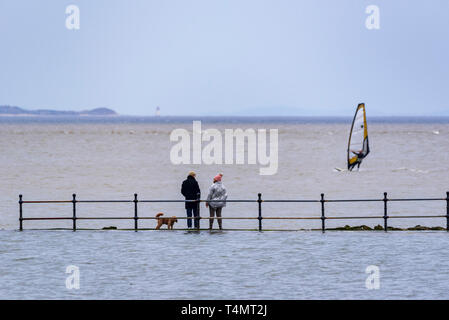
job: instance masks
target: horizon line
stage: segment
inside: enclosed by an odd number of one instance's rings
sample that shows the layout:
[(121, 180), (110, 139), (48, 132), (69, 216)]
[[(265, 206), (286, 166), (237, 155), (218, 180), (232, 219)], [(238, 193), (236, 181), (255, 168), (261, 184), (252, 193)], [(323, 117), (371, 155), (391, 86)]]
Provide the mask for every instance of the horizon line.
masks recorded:
[[(0, 112), (0, 117), (70, 117), (146, 117), (150, 118), (178, 117), (193, 118), (197, 117), (218, 118), (228, 117), (241, 118), (324, 118), (328, 117), (337, 118), (341, 118), (354, 117), (350, 114), (344, 115), (273, 115), (225, 115), (227, 114), (219, 115), (203, 115), (199, 114), (193, 115), (178, 114), (158, 115), (147, 115), (125, 114), (116, 113), (115, 115), (77, 114), (73, 115), (69, 114), (66, 115), (62, 114), (58, 115), (46, 114), (1, 114)], [(449, 115), (403, 115), (394, 114), (390, 115), (372, 115), (368, 118), (385, 118), (389, 117), (400, 118), (436, 118), (440, 117), (449, 118)]]

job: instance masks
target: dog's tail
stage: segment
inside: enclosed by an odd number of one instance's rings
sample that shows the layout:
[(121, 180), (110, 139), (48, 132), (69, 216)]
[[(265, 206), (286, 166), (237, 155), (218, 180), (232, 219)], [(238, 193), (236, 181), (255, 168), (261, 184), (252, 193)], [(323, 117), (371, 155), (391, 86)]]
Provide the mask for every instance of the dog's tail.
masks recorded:
[(163, 215), (163, 213), (158, 213), (155, 217), (157, 218)]

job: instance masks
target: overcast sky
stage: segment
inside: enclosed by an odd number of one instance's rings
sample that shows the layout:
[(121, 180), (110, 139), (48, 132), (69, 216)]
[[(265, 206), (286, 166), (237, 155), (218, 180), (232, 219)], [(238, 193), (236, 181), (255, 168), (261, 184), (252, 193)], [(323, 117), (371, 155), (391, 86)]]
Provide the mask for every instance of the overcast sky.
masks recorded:
[[(320, 1), (276, 0), (89, 0), (58, 1), (0, 0), (0, 105), (15, 105), (30, 109), (49, 108), (60, 110), (79, 110), (98, 107), (109, 107), (122, 114), (137, 115), (153, 115), (156, 107), (160, 106), (162, 115), (352, 115), (358, 102), (366, 102), (368, 115), (449, 115), (449, 1), (371, 0)], [(370, 30), (365, 27), (366, 7), (374, 4), (380, 8), (380, 30)], [(66, 6), (76, 4), (80, 10), (80, 30), (66, 29)]]

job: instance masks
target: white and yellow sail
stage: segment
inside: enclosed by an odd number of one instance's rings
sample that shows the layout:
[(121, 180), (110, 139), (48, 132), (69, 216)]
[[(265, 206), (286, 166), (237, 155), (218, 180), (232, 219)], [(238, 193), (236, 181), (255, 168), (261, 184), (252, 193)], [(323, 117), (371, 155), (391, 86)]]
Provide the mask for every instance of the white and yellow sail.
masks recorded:
[(359, 166), (362, 161), (368, 154), (370, 152), (368, 140), (368, 133), (366, 115), (365, 104), (361, 102), (357, 107), (352, 124), (350, 133), (349, 137), (347, 154), (348, 168), (351, 171), (356, 165)]

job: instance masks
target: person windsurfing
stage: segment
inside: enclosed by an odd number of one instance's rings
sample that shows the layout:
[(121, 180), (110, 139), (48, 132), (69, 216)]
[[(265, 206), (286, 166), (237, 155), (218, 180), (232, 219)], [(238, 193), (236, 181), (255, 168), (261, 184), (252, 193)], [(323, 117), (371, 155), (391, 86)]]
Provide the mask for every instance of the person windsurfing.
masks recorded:
[(357, 152), (351, 150), (351, 151), (357, 158), (357, 159), (354, 163), (349, 165), (348, 170), (351, 171), (357, 164), (357, 169), (359, 170), (362, 160), (365, 156), (365, 155), (362, 149)]
[(352, 171), (355, 166), (359, 169), (362, 161), (369, 153), (370, 151), (368, 139), (368, 132), (367, 127), (366, 112), (364, 103), (360, 103), (357, 107), (352, 124), (348, 144), (348, 150), (347, 159), (348, 171)]

